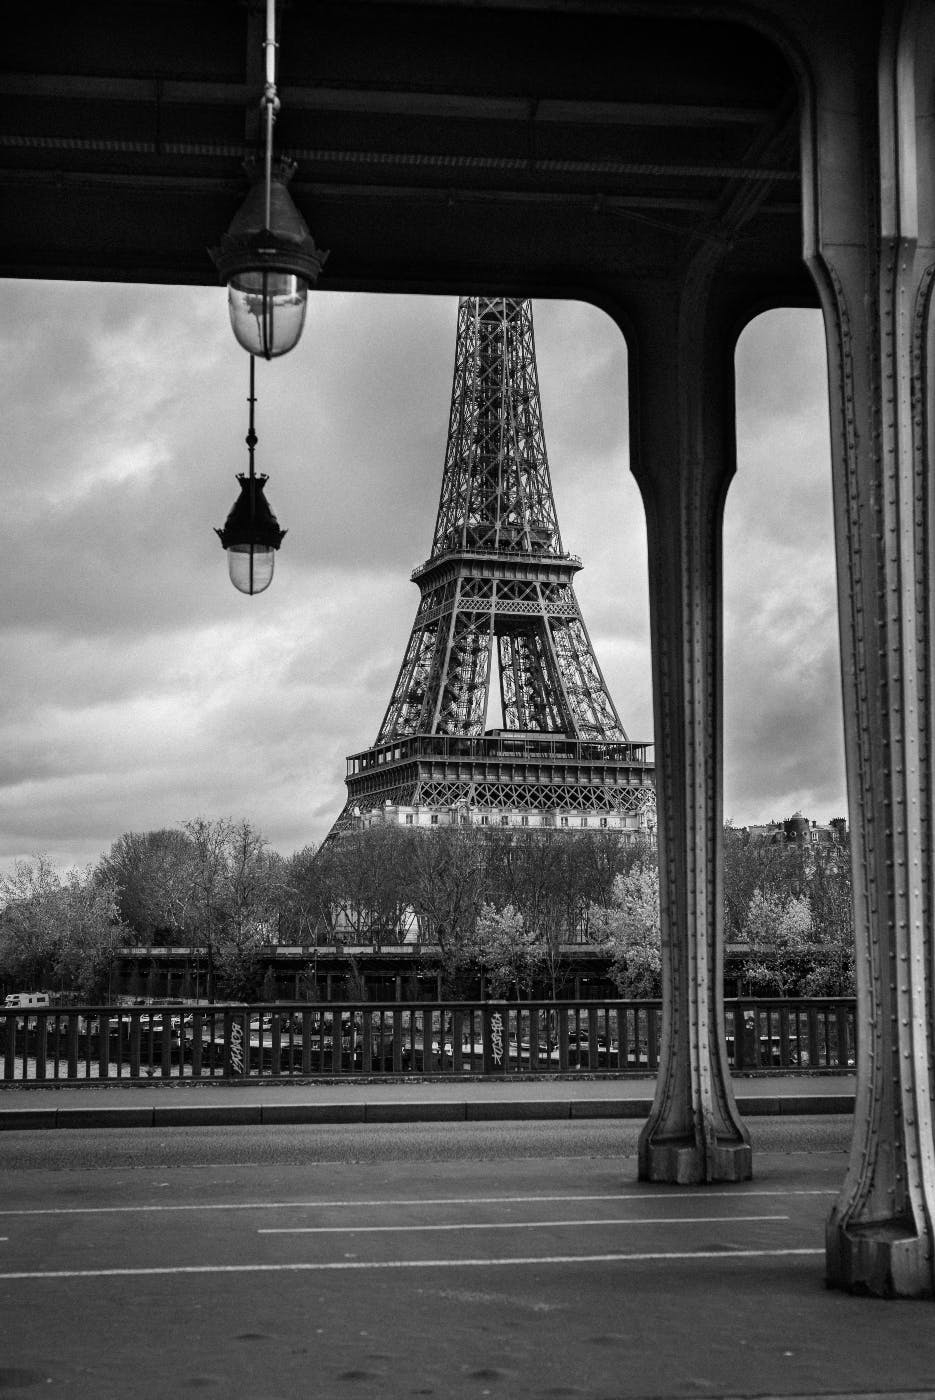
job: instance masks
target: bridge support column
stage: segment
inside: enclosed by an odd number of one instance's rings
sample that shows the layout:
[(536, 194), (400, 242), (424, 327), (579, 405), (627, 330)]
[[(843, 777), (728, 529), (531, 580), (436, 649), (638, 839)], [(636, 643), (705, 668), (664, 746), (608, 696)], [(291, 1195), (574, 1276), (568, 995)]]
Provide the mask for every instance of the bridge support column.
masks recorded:
[(752, 1174), (751, 1147), (737, 1112), (726, 1059), (722, 977), (722, 740), (721, 537), (724, 494), (735, 469), (732, 335), (716, 313), (708, 271), (696, 264), (683, 281), (649, 288), (631, 323), (631, 459), (647, 513), (656, 746), (663, 980), (662, 1045), (655, 1100), (638, 1146), (640, 1179), (682, 1183), (744, 1180)]
[(832, 1286), (887, 1296), (923, 1296), (934, 1292), (933, 1231), (935, 1212), (933, 931), (935, 927), (935, 594), (932, 553), (935, 512), (932, 435), (932, 289), (935, 272), (935, 150), (931, 98), (935, 79), (935, 19), (931, 6), (910, 2), (887, 7), (880, 47), (874, 46), (850, 89), (831, 53), (817, 66), (814, 120), (806, 122), (806, 187), (815, 197), (806, 214), (806, 255), (822, 297), (828, 339), (839, 598), (857, 954), (858, 1051), (855, 1129), (847, 1177), (827, 1224), (827, 1279)]

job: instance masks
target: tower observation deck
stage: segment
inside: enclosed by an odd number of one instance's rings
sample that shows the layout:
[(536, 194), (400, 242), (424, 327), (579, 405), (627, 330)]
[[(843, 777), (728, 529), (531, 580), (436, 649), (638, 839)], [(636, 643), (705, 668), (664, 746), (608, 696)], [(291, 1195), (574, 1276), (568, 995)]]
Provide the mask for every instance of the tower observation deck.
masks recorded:
[[(457, 341), (445, 464), (431, 555), (412, 575), (422, 594), (403, 661), (375, 743), (347, 760), (348, 800), (334, 829), (376, 820), (423, 826), (459, 822), (573, 829), (588, 827), (638, 832), (654, 825), (655, 799), (650, 743), (629, 740), (604, 680), (572, 586), (582, 560), (563, 549), (550, 480), (536, 367), (531, 302), (522, 299), (466, 297), (459, 302)], [(489, 727), (492, 697), (498, 700), (502, 726)]]

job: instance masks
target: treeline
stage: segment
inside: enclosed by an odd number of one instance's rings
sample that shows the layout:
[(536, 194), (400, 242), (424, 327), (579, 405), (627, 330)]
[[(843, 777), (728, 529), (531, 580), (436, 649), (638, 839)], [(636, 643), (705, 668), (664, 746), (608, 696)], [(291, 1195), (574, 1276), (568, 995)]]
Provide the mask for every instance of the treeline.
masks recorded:
[(826, 844), (801, 846), (794, 843), (769, 844), (750, 841), (745, 830), (725, 829), (724, 866), (725, 972), (743, 991), (763, 995), (794, 996), (852, 995), (854, 991), (854, 940), (850, 852), (848, 845)]
[(317, 883), (317, 900), (310, 916), (332, 920), (329, 936), (370, 941), (409, 937), (416, 926), (422, 942), (430, 946), (448, 995), (467, 995), (482, 975), (490, 995), (523, 995), (534, 987), (553, 997), (566, 990), (570, 972), (569, 945), (604, 942), (601, 912), (613, 903), (617, 880), (640, 867), (655, 866), (655, 850), (644, 841), (633, 841), (613, 832), (581, 832), (572, 836), (552, 831), (454, 826), (427, 831), (383, 826), (357, 831), (329, 845), (310, 864), (307, 892)]
[[(117, 951), (125, 946), (163, 944), (189, 949), (206, 965), (212, 991), (219, 999), (274, 999), (268, 952), (271, 946), (385, 947), (407, 940), (421, 943), (426, 967), (440, 970), (446, 995), (469, 995), (481, 976), (490, 995), (567, 994), (573, 944), (602, 948), (621, 996), (658, 996), (660, 988), (659, 884), (655, 848), (610, 832), (560, 833), (497, 828), (448, 827), (425, 830), (375, 826), (284, 858), (246, 821), (196, 820), (176, 829), (124, 834), (95, 866), (61, 875), (42, 857), (20, 864), (0, 884), (0, 981), (13, 988), (66, 989), (88, 1001), (106, 997)], [(783, 995), (845, 994), (853, 989), (850, 871), (845, 847), (762, 846), (727, 827), (725, 846), (726, 973), (743, 991)]]

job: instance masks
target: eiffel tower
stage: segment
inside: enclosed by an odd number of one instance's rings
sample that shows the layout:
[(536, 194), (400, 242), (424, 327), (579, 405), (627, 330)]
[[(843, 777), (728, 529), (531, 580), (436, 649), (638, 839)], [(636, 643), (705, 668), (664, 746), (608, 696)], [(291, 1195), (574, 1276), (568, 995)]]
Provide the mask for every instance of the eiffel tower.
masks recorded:
[[(439, 507), (431, 555), (412, 575), (422, 594), (406, 652), (376, 741), (347, 760), (347, 802), (331, 834), (377, 820), (417, 826), (463, 824), (644, 831), (655, 826), (655, 800), (649, 744), (629, 741), (599, 667), (572, 585), (582, 560), (563, 549), (551, 486), (537, 378), (531, 303), (526, 299), (467, 297), (460, 299), (448, 438)], [(503, 727), (486, 728), (491, 694), (498, 697)]]

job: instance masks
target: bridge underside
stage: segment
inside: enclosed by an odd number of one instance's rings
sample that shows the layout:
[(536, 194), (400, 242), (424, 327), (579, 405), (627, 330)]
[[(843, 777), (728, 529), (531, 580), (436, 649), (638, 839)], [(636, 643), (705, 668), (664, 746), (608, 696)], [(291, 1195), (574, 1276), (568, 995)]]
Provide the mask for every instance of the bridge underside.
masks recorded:
[[(724, 1064), (721, 989), (721, 510), (734, 465), (733, 350), (739, 328), (769, 305), (822, 305), (828, 341), (845, 724), (858, 948), (859, 1070), (853, 1158), (828, 1226), (828, 1279), (841, 1286), (909, 1296), (935, 1292), (935, 1150), (933, 1146), (933, 758), (931, 514), (931, 290), (935, 276), (935, 145), (928, 97), (935, 87), (935, 20), (925, 0), (736, 1), (731, 24), (680, 0), (490, 0), (475, 5), (456, 0), (295, 0), (282, 7), (279, 144), (300, 161), (292, 191), (319, 245), (332, 250), (323, 281), (328, 288), (585, 297), (608, 309), (628, 335), (631, 462), (647, 508), (663, 930), (664, 1034), (655, 1106), (642, 1137), (640, 1173), (655, 1180), (731, 1180), (749, 1175), (752, 1157)], [(8, 276), (194, 283), (214, 281), (208, 257), (244, 196), (239, 162), (256, 138), (262, 8), (229, 0), (35, 0), (5, 14), (0, 100), (0, 272)]]
[[(608, 273), (628, 284), (668, 274), (690, 240), (721, 224), (726, 203), (743, 196), (742, 233), (731, 253), (731, 272), (768, 301), (817, 301), (801, 261), (796, 93), (789, 69), (766, 39), (740, 26), (627, 15), (625, 7), (486, 6), (300, 1), (282, 7), (277, 144), (300, 162), (291, 189), (319, 245), (331, 249), (326, 286), (341, 289), (605, 295)], [(216, 245), (244, 196), (243, 156), (257, 138), (263, 6), (223, 0), (93, 0), (80, 6), (37, 0), (5, 26), (0, 149), (0, 269), (5, 275), (191, 283), (217, 280), (205, 249)]]

